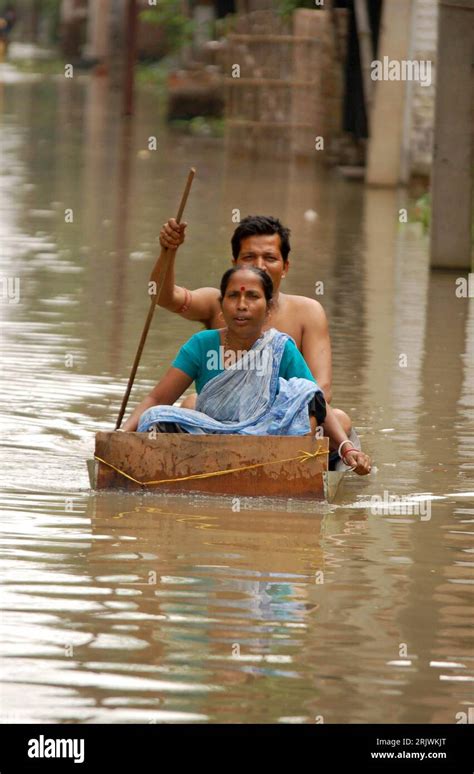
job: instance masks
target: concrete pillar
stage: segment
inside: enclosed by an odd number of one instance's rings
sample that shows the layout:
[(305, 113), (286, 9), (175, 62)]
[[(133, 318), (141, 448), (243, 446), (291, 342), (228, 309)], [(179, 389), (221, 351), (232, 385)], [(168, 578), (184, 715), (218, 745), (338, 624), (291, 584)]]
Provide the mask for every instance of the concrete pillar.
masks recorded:
[(110, 5), (109, 0), (89, 0), (88, 7), (87, 36), (87, 43), (84, 50), (84, 56), (88, 59), (103, 61), (107, 58), (109, 51), (109, 9)]
[(438, 56), (432, 186), (432, 204), (430, 260), (433, 267), (470, 269), (472, 256), (471, 233), (472, 195), (473, 133), (474, 79), (472, 72), (474, 43), (474, 0), (440, 0), (438, 35)]
[[(369, 123), (371, 129), (368, 149), (366, 181), (369, 185), (386, 186), (397, 186), (401, 181), (402, 175), (401, 171), (406, 91), (407, 82), (402, 80), (395, 81), (379, 80), (374, 83), (373, 105)], [(378, 59), (382, 61), (385, 56), (394, 61), (408, 60), (410, 55), (412, 0), (398, 0), (398, 2), (384, 2), (379, 45)]]
[(437, 49), (438, 0), (413, 0), (410, 58), (415, 61), (431, 61), (431, 85), (410, 80), (407, 84), (407, 94), (405, 111), (404, 144), (402, 155), (402, 181), (408, 183), (413, 176), (427, 178), (431, 177), (436, 85)]
[(127, 6), (126, 0), (110, 0), (109, 51), (109, 73), (111, 84), (114, 88), (121, 88), (123, 85), (125, 60), (124, 55), (126, 45), (125, 30), (125, 21)]
[(67, 58), (75, 58), (80, 56), (80, 40), (81, 26), (85, 13), (78, 0), (62, 0), (60, 10), (60, 32), (61, 48), (63, 55)]
[(213, 24), (215, 20), (215, 11), (214, 4), (207, 0), (206, 2), (202, 0), (194, 6), (192, 11), (193, 21), (196, 25), (194, 30), (193, 41), (195, 48), (198, 49), (213, 38)]
[(32, 42), (37, 42), (40, 22), (40, 7), (38, 2), (35, 0), (34, 1), (31, 7), (31, 38)]

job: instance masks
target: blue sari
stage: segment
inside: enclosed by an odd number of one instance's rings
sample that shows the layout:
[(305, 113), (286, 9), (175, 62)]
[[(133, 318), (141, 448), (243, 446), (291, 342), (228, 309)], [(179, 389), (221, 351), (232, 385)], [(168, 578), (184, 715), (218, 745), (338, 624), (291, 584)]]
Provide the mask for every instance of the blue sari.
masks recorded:
[[(153, 407), (144, 412), (140, 418), (138, 432), (148, 431), (158, 422), (176, 422), (184, 431), (194, 434), (216, 433), (221, 434), (274, 435), (304, 435), (310, 432), (308, 405), (314, 394), (321, 390), (316, 383), (304, 378), (294, 377), (286, 380), (279, 377), (281, 359), (289, 336), (274, 329), (269, 329), (233, 365), (205, 384), (197, 399), (196, 410), (161, 405)], [(265, 362), (265, 368), (255, 366)]]

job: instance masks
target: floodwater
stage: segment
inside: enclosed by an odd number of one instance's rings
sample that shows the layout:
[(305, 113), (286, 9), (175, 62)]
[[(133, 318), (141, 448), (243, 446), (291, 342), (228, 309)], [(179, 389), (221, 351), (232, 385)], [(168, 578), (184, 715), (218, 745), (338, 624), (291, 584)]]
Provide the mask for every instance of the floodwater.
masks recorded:
[[(104, 79), (21, 76), (4, 64), (0, 89), (0, 236), (3, 387), (1, 394), (2, 481), (3, 661), (2, 718), (4, 722), (455, 723), (464, 720), (473, 704), (474, 301), (455, 296), (457, 273), (429, 272), (426, 239), (417, 223), (399, 224), (398, 211), (409, 203), (405, 192), (371, 190), (308, 163), (241, 158), (222, 139), (173, 133), (161, 121), (159, 100), (152, 91), (141, 92), (134, 123), (124, 124)], [(178, 255), (177, 280), (191, 288), (216, 282), (229, 263), (233, 211), (274, 213), (292, 228), (293, 265), (286, 281), (288, 291), (311, 295), (318, 287), (330, 320), (334, 354), (334, 404), (350, 412), (377, 469), (367, 480), (347, 476), (343, 492), (334, 505), (244, 500), (236, 513), (230, 501), (189, 496), (92, 494), (85, 467), (96, 430), (112, 429), (148, 306), (145, 285), (156, 255), (159, 226), (175, 213), (190, 164), (198, 169), (186, 213), (188, 240)], [(161, 375), (177, 349), (199, 326), (158, 310), (132, 397), (137, 401)], [(413, 512), (374, 513), (371, 496), (409, 497)], [(157, 151), (146, 149), (151, 136), (157, 137)]]

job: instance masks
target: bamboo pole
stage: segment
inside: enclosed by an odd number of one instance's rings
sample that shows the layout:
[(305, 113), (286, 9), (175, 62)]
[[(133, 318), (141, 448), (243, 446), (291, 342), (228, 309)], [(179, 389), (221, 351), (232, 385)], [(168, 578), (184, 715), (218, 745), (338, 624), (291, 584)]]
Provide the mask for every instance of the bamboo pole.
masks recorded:
[[(146, 340), (156, 306), (159, 301), (161, 293), (168, 270), (171, 258), (171, 251), (167, 248), (162, 266), (158, 266), (159, 258), (157, 261), (150, 277), (150, 282), (156, 282), (156, 293), (152, 296), (149, 310), (141, 336), (125, 393), (122, 402), (120, 411), (116, 423), (115, 430), (119, 429), (125, 413), (127, 405)], [(191, 168), (189, 173), (176, 218), (177, 223), (180, 223), (195, 174), (195, 169)]]

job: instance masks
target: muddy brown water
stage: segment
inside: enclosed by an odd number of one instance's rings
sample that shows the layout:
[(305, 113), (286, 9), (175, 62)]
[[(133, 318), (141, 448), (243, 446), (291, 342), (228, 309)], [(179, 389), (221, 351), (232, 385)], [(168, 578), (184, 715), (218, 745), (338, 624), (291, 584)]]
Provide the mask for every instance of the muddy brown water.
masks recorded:
[[(162, 124), (156, 95), (142, 92), (134, 125), (124, 128), (105, 80), (21, 77), (5, 64), (0, 92), (2, 174), (0, 180), (0, 237), (3, 388), (1, 394), (2, 481), (3, 661), (2, 717), (4, 722), (215, 722), (374, 723), (459, 722), (473, 705), (474, 300), (455, 296), (457, 274), (428, 271), (428, 240), (417, 223), (399, 224), (398, 209), (412, 205), (404, 192), (374, 191), (311, 164), (241, 158), (219, 138), (177, 135)], [(292, 266), (285, 283), (288, 291), (317, 296), (329, 314), (334, 354), (334, 404), (350, 412), (377, 470), (367, 479), (347, 478), (340, 498), (333, 505), (264, 500), (207, 499), (195, 496), (91, 494), (84, 461), (92, 451), (94, 431), (112, 429), (147, 308), (144, 286), (156, 255), (158, 228), (176, 209), (189, 165), (199, 169), (186, 212), (188, 238), (178, 257), (178, 280), (189, 287), (215, 284), (229, 263), (233, 210), (276, 214), (292, 228)], [(200, 327), (159, 310), (153, 325), (133, 396), (137, 401), (161, 375), (181, 343)], [(387, 502), (375, 513), (373, 497), (407, 497), (408, 513), (390, 511)], [(157, 136), (157, 151), (147, 151), (149, 136)]]

